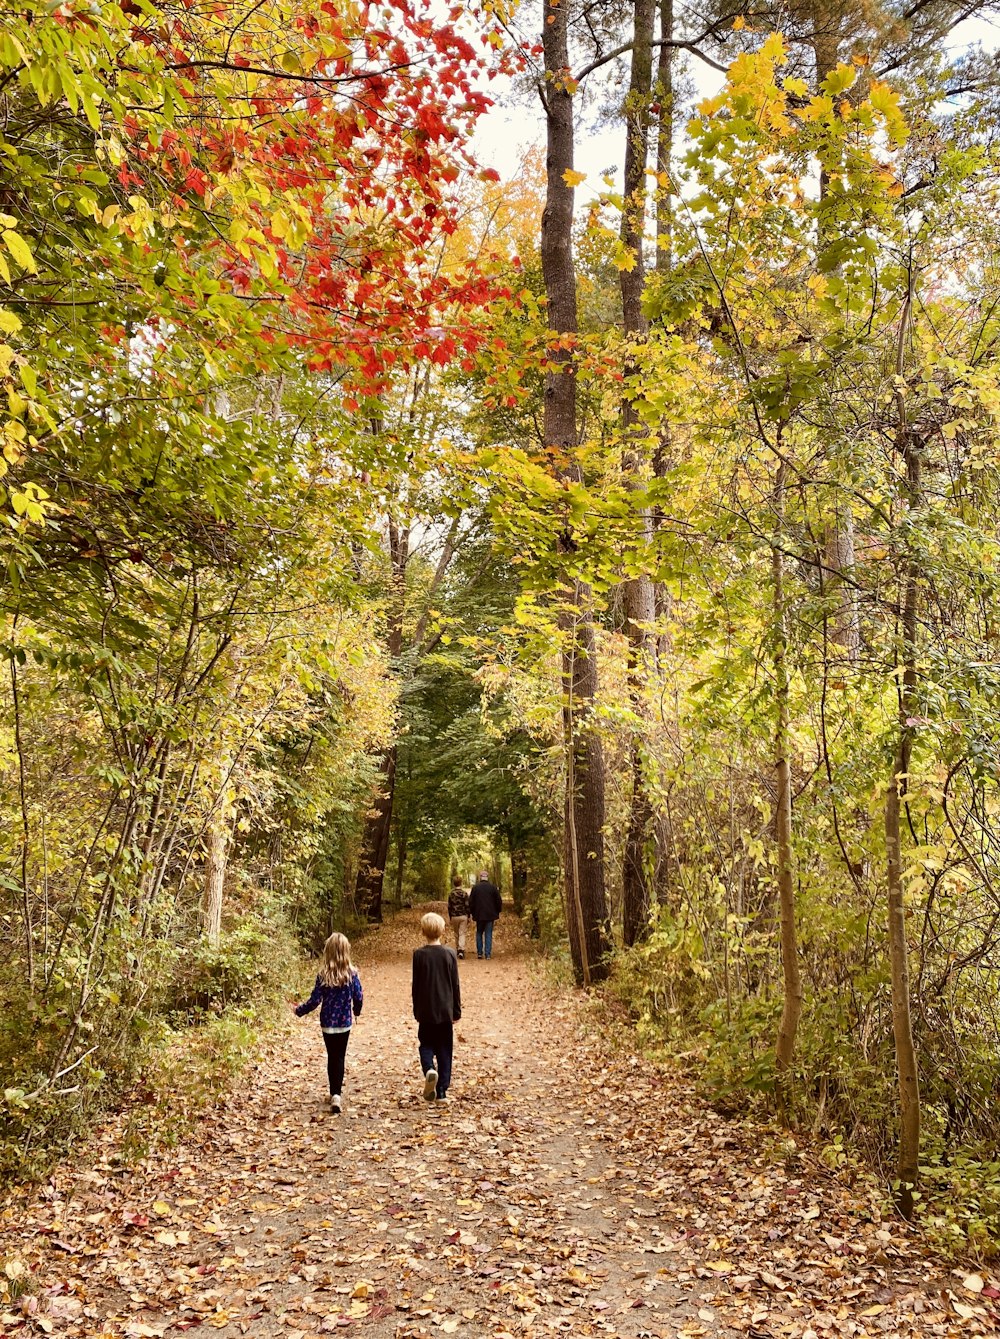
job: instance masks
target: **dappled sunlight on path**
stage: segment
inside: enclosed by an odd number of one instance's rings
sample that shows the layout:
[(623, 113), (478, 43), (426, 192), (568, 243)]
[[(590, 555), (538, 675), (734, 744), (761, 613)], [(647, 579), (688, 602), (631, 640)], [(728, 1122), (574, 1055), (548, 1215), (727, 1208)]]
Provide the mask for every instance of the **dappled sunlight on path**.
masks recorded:
[(928, 1268), (909, 1238), (881, 1225), (873, 1203), (762, 1144), (758, 1132), (723, 1121), (640, 1060), (585, 1030), (581, 998), (551, 989), (509, 917), (501, 919), (493, 961), (461, 963), (464, 1015), (458, 1026), (452, 1098), (442, 1107), (423, 1102), (409, 994), (410, 962), (421, 907), (366, 936), (354, 947), (366, 994), (365, 1010), (349, 1046), (343, 1117), (331, 1116), (325, 1101), (325, 1059), (315, 1015), (289, 1026), (227, 1101), (179, 1145), (126, 1170), (107, 1157), (93, 1166), (63, 1167), (15, 1222), (8, 1211), (1, 1250), (32, 1261), (37, 1295), (36, 1315), (6, 1314), (6, 1333), (160, 1337), (206, 1326), (225, 1336), (297, 1339), (346, 1331), (368, 1336), (506, 1335), (749, 1336), (925, 1335), (995, 1333), (985, 1302), (952, 1276), (952, 1294), (922, 1282)]

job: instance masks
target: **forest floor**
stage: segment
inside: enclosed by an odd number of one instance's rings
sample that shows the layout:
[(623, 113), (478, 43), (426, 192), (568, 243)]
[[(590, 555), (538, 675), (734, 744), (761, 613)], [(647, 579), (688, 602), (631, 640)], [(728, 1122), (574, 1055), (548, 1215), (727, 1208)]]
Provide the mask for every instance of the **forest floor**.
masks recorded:
[(602, 1031), (584, 1000), (553, 987), (508, 918), (500, 921), (493, 961), (462, 963), (464, 1017), (458, 1026), (452, 1099), (443, 1107), (423, 1102), (408, 993), (419, 910), (405, 913), (355, 945), (367, 1002), (350, 1044), (343, 1116), (330, 1115), (325, 1096), (325, 1058), (315, 1014), (282, 1030), (229, 1098), (176, 1143), (129, 1167), (116, 1156), (122, 1116), (39, 1189), (6, 1202), (0, 1221), (0, 1258), (26, 1265), (32, 1289), (0, 1319), (4, 1335), (161, 1336), (207, 1326), (221, 1336), (304, 1339), (344, 1332), (385, 1337), (599, 1335), (680, 1337), (740, 1335), (753, 1339), (997, 1334), (996, 1280), (933, 1261), (914, 1234), (881, 1217), (872, 1187), (848, 1188), (768, 1130), (725, 1120), (626, 1046), (628, 1033), (612, 1024)]

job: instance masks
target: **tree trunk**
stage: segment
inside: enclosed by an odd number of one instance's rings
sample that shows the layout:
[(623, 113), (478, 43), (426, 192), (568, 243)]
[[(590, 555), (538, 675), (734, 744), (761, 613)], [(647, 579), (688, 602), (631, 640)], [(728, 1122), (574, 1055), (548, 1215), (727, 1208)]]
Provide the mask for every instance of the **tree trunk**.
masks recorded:
[(397, 909), (402, 906), (402, 895), (404, 880), (405, 868), (408, 846), (406, 827), (402, 825), (397, 825), (397, 864), (395, 884), (395, 893), (394, 902)]
[(231, 816), (227, 811), (227, 807), (224, 797), (219, 800), (216, 812), (212, 816), (208, 829), (203, 901), (203, 924), (206, 937), (213, 948), (218, 947), (220, 941), (225, 883), (231, 837)]
[(790, 1106), (790, 1071), (802, 1007), (803, 993), (799, 966), (795, 904), (795, 865), (792, 841), (792, 806), (789, 752), (789, 688), (783, 554), (785, 467), (783, 462), (778, 468), (775, 489), (776, 536), (772, 556), (774, 638), (773, 663), (776, 696), (775, 755), (777, 881), (783, 985), (783, 1006), (775, 1047), (776, 1081), (775, 1088), (779, 1117), (787, 1123)]
[[(544, 443), (555, 473), (570, 482), (583, 480), (578, 458), (575, 351), (572, 346), (578, 329), (576, 283), (572, 244), (575, 193), (565, 174), (572, 172), (574, 157), (574, 122), (568, 49), (568, 4), (543, 0), (543, 45), (547, 78), (544, 89), (547, 127), (547, 191), (541, 231), (541, 253), (549, 329), (554, 335), (571, 337), (550, 353), (544, 393)], [(607, 975), (609, 951), (603, 853), (604, 797), (603, 759), (599, 734), (587, 727), (587, 716), (597, 691), (596, 647), (591, 614), (591, 591), (579, 580), (566, 593), (560, 624), (563, 635), (564, 718), (567, 725), (567, 909), (571, 917), (576, 908), (582, 921), (573, 953), (578, 979), (586, 983)], [(556, 541), (561, 552), (572, 552), (576, 544), (568, 526)]]
[(380, 763), (381, 779), (372, 810), (365, 822), (356, 883), (355, 902), (357, 912), (371, 923), (381, 922), (384, 875), (390, 840), (397, 750), (394, 744), (383, 753)]
[[(835, 514), (826, 527), (825, 564), (829, 577), (829, 590), (836, 603), (830, 625), (830, 638), (837, 650), (839, 659), (854, 663), (860, 655), (860, 615), (857, 594), (852, 582), (854, 563), (854, 522), (850, 499), (837, 503)], [(811, 44), (813, 53), (816, 92), (829, 74), (835, 70), (840, 61), (842, 41), (842, 19), (835, 8), (821, 2), (814, 5), (812, 16), (813, 30)], [(820, 171), (820, 204), (828, 197), (830, 182), (826, 168)], [(823, 215), (821, 208), (820, 219), (819, 250), (825, 246)]]
[(514, 910), (520, 917), (525, 909), (528, 885), (528, 871), (527, 854), (524, 849), (516, 844), (512, 836), (509, 840), (509, 851), (512, 875), (512, 898)]
[[(627, 339), (640, 340), (648, 328), (641, 307), (646, 274), (643, 250), (652, 73), (652, 43), (657, 0), (635, 0), (630, 82), (626, 103), (626, 138), (621, 241), (635, 259), (632, 268), (620, 270), (623, 329)], [(647, 784), (643, 739), (634, 735), (630, 755), (632, 790), (623, 862), (623, 935), (626, 945), (632, 945), (648, 933), (651, 915), (651, 899), (646, 856), (651, 834), (653, 812)], [(629, 700), (635, 718), (646, 723), (646, 684), (653, 667), (654, 586), (651, 577), (644, 573), (625, 583), (626, 630), (629, 640)], [(622, 419), (625, 472), (640, 482), (644, 466), (636, 440), (638, 419), (633, 402), (637, 370), (634, 354), (626, 358)], [(640, 541), (647, 549), (652, 543), (652, 514), (642, 511)]]
[[(373, 808), (365, 819), (355, 891), (355, 906), (358, 913), (372, 923), (381, 923), (384, 876), (391, 838), (397, 751), (394, 744), (383, 753), (380, 762), (381, 779)], [(398, 669), (403, 643), (403, 630), (406, 596), (406, 575), (410, 550), (410, 532), (408, 524), (401, 527), (394, 514), (387, 517), (388, 528), (391, 592), (387, 633), (387, 648), (392, 668)], [(377, 419), (373, 424), (373, 434), (381, 431), (382, 424)]]
[[(900, 1132), (897, 1165), (897, 1202), (902, 1215), (911, 1218), (919, 1172), (919, 1150), (921, 1117), (918, 1067), (912, 1031), (908, 953), (902, 871), (901, 809), (907, 790), (915, 727), (911, 724), (917, 711), (918, 562), (910, 548), (904, 564), (901, 628), (901, 644), (898, 708), (899, 731), (893, 769), (887, 790), (885, 809), (888, 939), (891, 973), (892, 1017), (897, 1069)], [(920, 446), (909, 429), (902, 381), (913, 299), (913, 275), (901, 318), (897, 347), (896, 444), (905, 468), (904, 498), (911, 517), (921, 500), (921, 469)]]
[(668, 271), (672, 264), (672, 235), (673, 219), (671, 174), (674, 124), (673, 48), (665, 44), (674, 38), (674, 0), (660, 0), (660, 37), (663, 44), (659, 49), (656, 86), (656, 95), (658, 102), (656, 164), (657, 175), (656, 214), (656, 270), (662, 272)]
[[(673, 47), (666, 45), (674, 36), (674, 0), (659, 0), (659, 34), (662, 44), (659, 48), (655, 92), (658, 109), (656, 116), (656, 242), (655, 269), (658, 274), (667, 274), (672, 267), (673, 213), (672, 190), (672, 155), (674, 127)], [(653, 586), (653, 608), (657, 630), (653, 649), (656, 669), (663, 676), (670, 647), (670, 637), (666, 627), (672, 611), (672, 600), (668, 587), (660, 581)], [(671, 423), (662, 422), (652, 462), (654, 478), (665, 478), (673, 463)], [(651, 525), (654, 536), (663, 520), (662, 510), (657, 506), (652, 512)], [(654, 877), (654, 885), (658, 887), (658, 872)]]

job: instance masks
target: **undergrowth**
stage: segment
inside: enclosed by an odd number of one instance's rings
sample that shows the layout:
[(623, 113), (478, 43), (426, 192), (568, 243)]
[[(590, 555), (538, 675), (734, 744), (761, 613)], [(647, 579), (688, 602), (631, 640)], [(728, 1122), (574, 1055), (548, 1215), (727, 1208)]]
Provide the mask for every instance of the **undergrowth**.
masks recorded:
[[(774, 1042), (782, 1007), (775, 982), (762, 979), (756, 993), (728, 996), (699, 958), (697, 938), (670, 924), (662, 924), (641, 947), (620, 951), (603, 996), (618, 1015), (624, 1014), (641, 1049), (651, 1059), (693, 1078), (701, 1095), (720, 1115), (755, 1120), (776, 1129)], [(850, 1012), (852, 999), (846, 991), (808, 993), (797, 1036), (789, 1123), (799, 1145), (810, 1148), (829, 1169), (851, 1183), (861, 1176), (878, 1179), (884, 1188), (886, 1212), (890, 1214), (896, 1131), (884, 1112), (894, 1110), (896, 1082), (890, 1018), (883, 1002), (870, 1009), (862, 1029)], [(1000, 1150), (986, 1101), (978, 1124), (958, 1119), (952, 1097), (959, 1062), (986, 1087), (997, 1082), (998, 1058), (976, 1049), (976, 1038), (962, 1035), (959, 1047), (917, 1029), (917, 1044), (922, 1048), (923, 1122), (920, 1187), (916, 1195), (916, 1221), (932, 1247), (952, 1259), (987, 1261), (1000, 1257)]]
[(279, 917), (259, 911), (233, 919), (216, 947), (201, 942), (191, 951), (165, 946), (158, 965), (158, 986), (135, 1008), (126, 1000), (111, 1002), (83, 1052), (63, 1077), (52, 1079), (42, 1064), (47, 1016), (41, 1008), (7, 1009), (0, 1023), (0, 1060), (5, 1079), (0, 1092), (0, 1184), (39, 1180), (73, 1144), (87, 1138), (110, 1111), (127, 1108), (121, 1152), (127, 1158), (143, 1156), (153, 1148), (176, 1139), (197, 1115), (229, 1092), (278, 1015), (278, 1004), (299, 981), (299, 956), (294, 942)]

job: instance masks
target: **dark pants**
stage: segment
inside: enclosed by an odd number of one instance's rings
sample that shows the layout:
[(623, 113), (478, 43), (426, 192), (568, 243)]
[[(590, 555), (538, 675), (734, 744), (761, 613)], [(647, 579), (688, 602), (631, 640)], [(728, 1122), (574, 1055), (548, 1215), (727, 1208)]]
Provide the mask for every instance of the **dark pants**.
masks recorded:
[(492, 954), (493, 926), (495, 922), (491, 921), (476, 924), (476, 938), (477, 956), (490, 958)]
[(350, 1036), (350, 1030), (344, 1032), (334, 1033), (323, 1033), (324, 1041), (326, 1046), (328, 1061), (327, 1065), (330, 1095), (342, 1095), (343, 1087), (346, 1052)]
[(454, 1045), (453, 1026), (452, 1022), (440, 1023), (429, 1023), (421, 1022), (418, 1027), (418, 1042), (421, 1067), (423, 1074), (432, 1068), (436, 1069), (438, 1076), (436, 1093), (438, 1097), (444, 1096), (450, 1086)]

